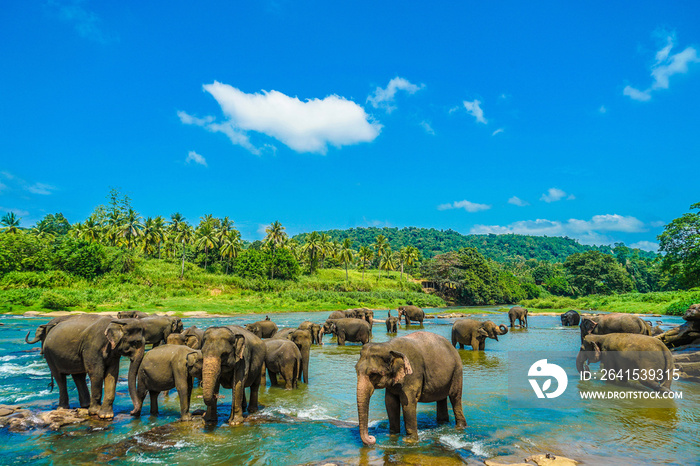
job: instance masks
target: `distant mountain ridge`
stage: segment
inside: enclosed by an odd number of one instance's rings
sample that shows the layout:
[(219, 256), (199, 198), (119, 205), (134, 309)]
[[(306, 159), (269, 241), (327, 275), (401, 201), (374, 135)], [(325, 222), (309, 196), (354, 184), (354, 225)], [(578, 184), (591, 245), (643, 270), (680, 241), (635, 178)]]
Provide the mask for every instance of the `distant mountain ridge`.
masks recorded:
[[(562, 262), (571, 254), (595, 250), (612, 254), (611, 246), (590, 246), (580, 244), (577, 240), (565, 237), (530, 236), (515, 234), (464, 235), (451, 229), (442, 230), (412, 227), (396, 228), (363, 227), (340, 230), (336, 229), (317, 232), (328, 234), (332, 240), (342, 241), (346, 238), (353, 240), (353, 249), (374, 244), (376, 237), (381, 234), (387, 238), (393, 251), (397, 251), (402, 247), (410, 245), (420, 250), (424, 258), (430, 258), (436, 255), (458, 250), (465, 247), (474, 247), (486, 257), (499, 262), (508, 262), (521, 258), (542, 260), (552, 262)], [(656, 258), (656, 253), (635, 249), (642, 258)], [(298, 242), (303, 243), (308, 232), (293, 236)]]

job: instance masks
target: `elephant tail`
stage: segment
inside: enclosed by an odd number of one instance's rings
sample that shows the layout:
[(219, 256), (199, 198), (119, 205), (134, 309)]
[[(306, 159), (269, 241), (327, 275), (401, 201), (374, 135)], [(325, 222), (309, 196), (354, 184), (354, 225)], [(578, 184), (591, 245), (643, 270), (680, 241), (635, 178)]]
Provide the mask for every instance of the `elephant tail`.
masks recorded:
[(49, 391), (52, 392), (54, 388), (54, 378), (52, 373), (50, 383), (48, 385)]

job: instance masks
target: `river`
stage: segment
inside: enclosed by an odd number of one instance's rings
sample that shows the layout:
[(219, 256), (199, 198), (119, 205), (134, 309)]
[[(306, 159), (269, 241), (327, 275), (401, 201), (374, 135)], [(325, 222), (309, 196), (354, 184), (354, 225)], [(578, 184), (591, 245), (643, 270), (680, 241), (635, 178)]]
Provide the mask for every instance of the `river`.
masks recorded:
[[(562, 328), (558, 316), (529, 315), (529, 328), (512, 330), (497, 341), (487, 339), (485, 352), (459, 350), (464, 366), (463, 404), (468, 427), (457, 431), (453, 423), (438, 426), (435, 420), (435, 404), (418, 404), (419, 441), (409, 442), (403, 436), (389, 436), (382, 390), (375, 392), (370, 405), (370, 433), (378, 438), (376, 447), (363, 447), (359, 437), (355, 393), (356, 377), (354, 369), (361, 347), (358, 343), (340, 347), (326, 335), (324, 346), (311, 346), (310, 383), (290, 392), (278, 387), (261, 389), (260, 404), (264, 408), (238, 427), (223, 425), (230, 413), (231, 391), (222, 389), (225, 398), (219, 402), (219, 423), (215, 426), (178, 422), (179, 407), (175, 390), (159, 403), (160, 416), (149, 417), (147, 397), (141, 418), (135, 419), (128, 415), (131, 407), (126, 381), (128, 360), (123, 358), (112, 422), (90, 421), (53, 431), (38, 429), (17, 433), (0, 430), (0, 456), (2, 464), (136, 464), (234, 464), (281, 465), (338, 463), (343, 464), (477, 464), (496, 455), (516, 461), (536, 453), (551, 453), (595, 464), (697, 464), (700, 453), (696, 437), (700, 429), (700, 387), (693, 382), (675, 381), (672, 388), (684, 397), (657, 408), (629, 400), (582, 400), (577, 390), (607, 391), (611, 388), (602, 381), (581, 381), (573, 363), (581, 340), (578, 328)], [(59, 394), (48, 390), (49, 369), (39, 353), (39, 344), (28, 346), (23, 337), (48, 318), (0, 317), (0, 404), (20, 405), (36, 411), (56, 409)], [(566, 369), (569, 387), (557, 404), (550, 405), (513, 399), (512, 378), (521, 355), (528, 354), (554, 354)], [(182, 323), (203, 328), (213, 325), (242, 324), (260, 320), (260, 315), (245, 315), (226, 318), (185, 318)], [(328, 312), (276, 314), (271, 316), (279, 327), (294, 327), (306, 320), (323, 323)], [(399, 336), (421, 329), (450, 338), (453, 319), (426, 319), (423, 329), (416, 325), (399, 327)], [(373, 342), (389, 340), (383, 324), (375, 324)], [(476, 318), (507, 324), (507, 314), (476, 315)], [(200, 388), (194, 388), (191, 410), (204, 408)], [(77, 392), (69, 377), (71, 408), (77, 405)], [(682, 324), (680, 317), (662, 317), (664, 324)], [(377, 311), (374, 318), (383, 319), (385, 311)]]

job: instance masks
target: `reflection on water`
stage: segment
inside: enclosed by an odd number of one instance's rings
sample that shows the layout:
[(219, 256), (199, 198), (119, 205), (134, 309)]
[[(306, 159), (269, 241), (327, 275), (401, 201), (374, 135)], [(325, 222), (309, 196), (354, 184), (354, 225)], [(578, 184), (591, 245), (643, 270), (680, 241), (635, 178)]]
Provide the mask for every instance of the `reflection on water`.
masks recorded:
[[(300, 384), (298, 391), (266, 386), (260, 393), (261, 412), (248, 417), (243, 426), (230, 427), (223, 424), (230, 410), (231, 390), (221, 390), (225, 398), (219, 403), (220, 424), (206, 427), (201, 421), (179, 424), (179, 403), (174, 391), (160, 402), (160, 416), (135, 419), (128, 415), (131, 406), (125, 380), (129, 361), (123, 360), (113, 423), (94, 420), (52, 432), (38, 430), (22, 433), (2, 432), (2, 464), (155, 463), (262, 464), (277, 465), (328, 462), (358, 465), (401, 464), (427, 464), (450, 465), (501, 455), (520, 461), (529, 454), (547, 452), (585, 460), (593, 464), (646, 463), (693, 464), (697, 457), (697, 433), (700, 429), (700, 391), (695, 383), (675, 382), (672, 389), (683, 391), (683, 399), (666, 403), (662, 409), (639, 405), (633, 400), (597, 401), (580, 399), (576, 392), (570, 392), (564, 407), (553, 409), (512, 406), (508, 394), (509, 353), (528, 351), (578, 351), (580, 336), (578, 328), (562, 328), (558, 316), (530, 316), (528, 329), (511, 328), (508, 334), (486, 342), (486, 351), (459, 350), (464, 367), (463, 404), (468, 427), (460, 432), (451, 425), (436, 425), (434, 404), (418, 404), (419, 439), (415, 442), (390, 434), (381, 390), (372, 397), (370, 408), (370, 434), (377, 436), (377, 447), (363, 448), (358, 434), (354, 368), (362, 346), (352, 343), (340, 348), (328, 335), (324, 346), (311, 346), (310, 385)], [(49, 370), (39, 353), (39, 345), (25, 345), (24, 334), (49, 319), (4, 317), (0, 321), (0, 404), (21, 404), (37, 411), (56, 408), (58, 393), (48, 391)], [(421, 330), (434, 332), (449, 338), (454, 319), (427, 319), (423, 325), (400, 325), (399, 336)], [(324, 322), (328, 313), (299, 313), (272, 316), (279, 327), (296, 326), (303, 321)], [(185, 325), (207, 326), (258, 321), (260, 316), (240, 316), (233, 318), (185, 319)], [(597, 391), (618, 390), (598, 381), (581, 382), (568, 367), (570, 386)], [(192, 410), (204, 408), (201, 388), (195, 387), (192, 399)], [(373, 342), (389, 340), (382, 323), (374, 326)], [(489, 314), (474, 318), (507, 324), (507, 315)], [(77, 404), (76, 387), (69, 381), (71, 407)], [(663, 318), (664, 324), (681, 323), (681, 318)]]

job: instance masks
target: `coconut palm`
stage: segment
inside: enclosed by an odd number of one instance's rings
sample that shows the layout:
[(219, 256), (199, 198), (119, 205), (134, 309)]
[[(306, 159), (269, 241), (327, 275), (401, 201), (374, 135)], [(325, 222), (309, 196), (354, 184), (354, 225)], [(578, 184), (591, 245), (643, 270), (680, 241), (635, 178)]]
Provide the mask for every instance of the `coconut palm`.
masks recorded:
[(350, 280), (348, 279), (348, 263), (352, 263), (354, 259), (354, 252), (351, 248), (352, 244), (352, 240), (346, 237), (340, 247), (337, 257), (345, 264), (346, 277), (346, 281)]
[(358, 253), (358, 258), (360, 262), (362, 269), (362, 280), (364, 280), (364, 275), (366, 266), (370, 264), (374, 254), (371, 248), (367, 246), (361, 246)]
[(180, 279), (184, 279), (184, 273), (185, 263), (187, 251), (187, 246), (193, 242), (194, 238), (194, 228), (185, 222), (181, 227), (176, 236), (176, 241), (182, 244), (182, 257), (181, 274)]
[(114, 209), (108, 213), (105, 222), (105, 231), (104, 238), (109, 246), (116, 246), (119, 244), (121, 236), (120, 233), (120, 228), (123, 222), (124, 217), (119, 209)]
[(14, 212), (7, 212), (0, 220), (0, 224), (4, 226), (3, 233), (8, 233), (15, 234), (19, 232), (19, 226), (21, 218), (17, 217)]
[[(276, 249), (283, 247), (287, 240), (287, 235), (284, 230), (286, 230), (279, 221), (275, 221), (265, 229), (266, 235), (264, 242), (271, 250), (272, 258), (272, 263), (274, 264), (274, 257)], [(271, 269), (271, 279), (274, 279), (274, 266)]]
[(45, 222), (37, 222), (35, 226), (30, 230), (30, 234), (38, 238), (45, 239), (51, 239), (55, 237), (55, 235), (51, 229), (50, 225)]
[(324, 268), (325, 258), (328, 255), (332, 256), (333, 250), (332, 252), (331, 239), (327, 233), (323, 233), (319, 235), (319, 242), (320, 248), (319, 252), (320, 258), (320, 268)]
[(310, 271), (312, 273), (315, 271), (319, 256), (321, 247), (320, 242), (320, 236), (315, 230), (311, 234), (307, 235), (303, 249), (304, 254), (308, 256)]
[(222, 259), (227, 259), (226, 274), (228, 274), (231, 259), (236, 258), (242, 250), (242, 244), (239, 231), (233, 229), (229, 229), (226, 235), (220, 239), (220, 247), (219, 251)]
[(205, 265), (204, 269), (206, 270), (208, 265), (208, 255), (209, 249), (214, 247), (217, 243), (217, 233), (214, 220), (209, 214), (208, 216), (202, 217), (196, 232), (196, 240), (195, 245), (199, 248), (204, 248), (205, 256)]
[(381, 257), (379, 266), (380, 270), (386, 270), (388, 275), (388, 272), (396, 269), (396, 260), (395, 255), (392, 254), (390, 249), (387, 248), (384, 255)]
[(133, 208), (129, 208), (119, 228), (119, 235), (127, 240), (127, 247), (132, 250), (132, 245), (138, 237), (139, 238), (143, 233), (143, 225), (141, 222), (141, 218)]
[(401, 249), (398, 254), (398, 258), (400, 263), (401, 274), (400, 276), (402, 279), (404, 270), (404, 265), (410, 266), (414, 264), (418, 259), (418, 249), (412, 246), (406, 246)]
[(78, 237), (92, 243), (95, 242), (99, 242), (103, 228), (97, 220), (96, 216), (94, 214), (89, 217), (85, 221), (81, 226), (81, 228), (78, 233)]
[(166, 231), (165, 226), (165, 219), (159, 215), (153, 221), (153, 226), (152, 235), (156, 241), (156, 245), (158, 253), (158, 258), (161, 259), (161, 247), (165, 240)]
[(389, 250), (389, 244), (387, 238), (383, 235), (378, 235), (375, 240), (375, 244), (373, 245), (378, 262), (380, 266), (379, 269), (379, 275), (378, 279), (382, 278), (381, 277), (381, 269), (382, 271), (381, 265), (383, 257), (387, 254), (387, 250)]

